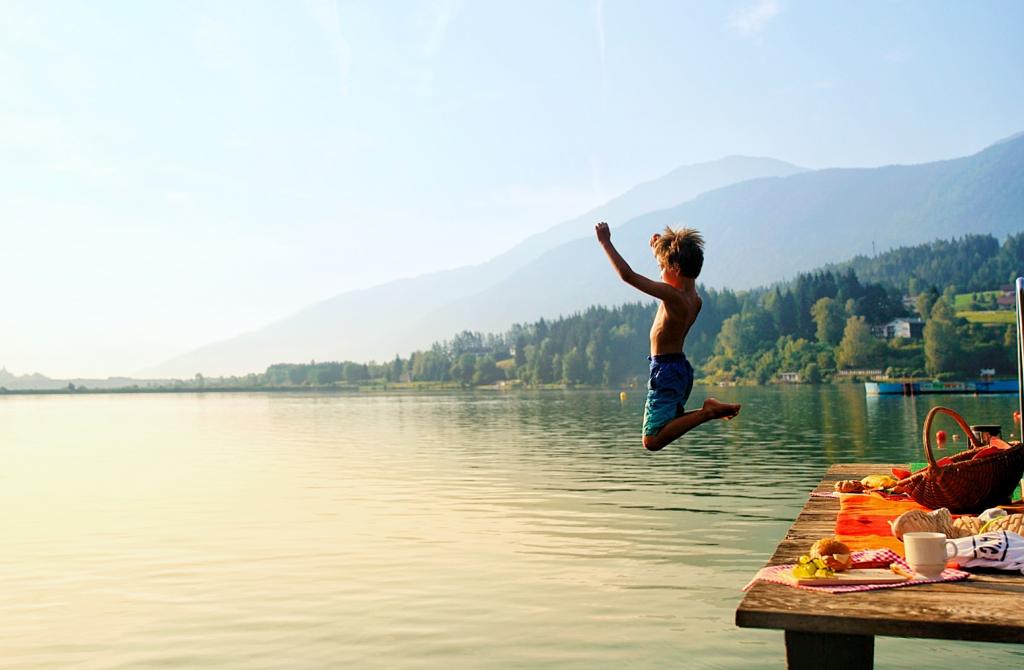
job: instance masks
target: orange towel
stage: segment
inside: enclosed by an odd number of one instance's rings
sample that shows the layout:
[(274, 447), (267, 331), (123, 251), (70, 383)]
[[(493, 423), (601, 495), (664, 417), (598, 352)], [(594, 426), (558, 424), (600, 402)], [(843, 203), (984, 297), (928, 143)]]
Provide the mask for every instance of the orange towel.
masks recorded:
[(908, 510), (917, 509), (931, 511), (910, 499), (889, 499), (873, 494), (839, 494), (840, 510), (837, 516), (835, 528), (836, 536), (853, 550), (878, 549), (887, 548), (903, 556), (903, 544), (891, 534), (890, 522)]

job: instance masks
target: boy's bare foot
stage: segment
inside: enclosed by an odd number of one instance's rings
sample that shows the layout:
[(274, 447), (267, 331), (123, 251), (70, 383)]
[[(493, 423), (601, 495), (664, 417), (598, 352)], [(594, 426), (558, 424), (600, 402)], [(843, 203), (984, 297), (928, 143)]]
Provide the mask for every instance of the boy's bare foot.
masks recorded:
[(731, 404), (721, 402), (714, 398), (709, 397), (704, 401), (702, 409), (706, 412), (710, 414), (711, 418), (731, 420), (740, 412), (741, 404)]

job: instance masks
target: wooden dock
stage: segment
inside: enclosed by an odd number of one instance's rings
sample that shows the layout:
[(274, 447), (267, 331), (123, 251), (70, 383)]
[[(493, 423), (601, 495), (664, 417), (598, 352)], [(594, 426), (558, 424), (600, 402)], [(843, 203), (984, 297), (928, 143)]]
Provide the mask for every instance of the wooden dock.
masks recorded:
[[(784, 630), (788, 669), (796, 670), (860, 670), (873, 668), (874, 636), (885, 636), (1012, 643), (1024, 643), (1024, 574), (987, 572), (973, 575), (966, 581), (921, 585), (844, 594), (819, 593), (760, 581), (748, 591), (736, 610), (736, 624), (741, 627)], [(834, 535), (839, 499), (811, 496), (767, 565), (795, 563), (817, 539)], [(893, 465), (879, 464), (832, 465), (816, 490), (823, 492), (832, 491), (836, 480), (859, 479), (869, 474), (887, 472)]]

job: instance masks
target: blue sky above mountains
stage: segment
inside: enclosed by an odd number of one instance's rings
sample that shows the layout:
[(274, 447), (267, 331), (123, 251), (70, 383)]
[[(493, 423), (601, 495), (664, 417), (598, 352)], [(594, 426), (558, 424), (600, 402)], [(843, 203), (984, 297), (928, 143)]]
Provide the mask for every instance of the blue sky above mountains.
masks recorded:
[(526, 2), (510, 3), (181, 2), (137, 3), (8, 2), (0, 29), (0, 195), (5, 204), (2, 228), (0, 363), (12, 371), (68, 376), (126, 373), (195, 346), (257, 327), (312, 301), (387, 280), (487, 260), (520, 241), (678, 166), (735, 154), (770, 156), (811, 168), (921, 162), (964, 155), (1021, 129), (1024, 109), (1024, 51), (1018, 34), (1024, 18), (1022, 3), (832, 3), (761, 0), (729, 3)]

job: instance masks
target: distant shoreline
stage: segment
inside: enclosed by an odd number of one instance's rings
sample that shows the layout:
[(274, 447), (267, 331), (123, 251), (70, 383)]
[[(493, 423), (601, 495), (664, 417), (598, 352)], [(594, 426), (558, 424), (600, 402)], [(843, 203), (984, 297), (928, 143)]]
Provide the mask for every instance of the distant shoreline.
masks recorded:
[(111, 394), (117, 395), (140, 394), (237, 393), (260, 393), (281, 394), (314, 393), (329, 395), (354, 395), (362, 393), (397, 392), (410, 394), (461, 391), (477, 391), (499, 393), (526, 391), (565, 391), (582, 390), (589, 391), (600, 390), (617, 393), (646, 393), (646, 388), (627, 385), (607, 387), (582, 384), (549, 384), (530, 386), (519, 384), (466, 386), (449, 382), (403, 382), (357, 385), (297, 386), (231, 386), (211, 385), (203, 387), (136, 387), (106, 388), (8, 389), (0, 387), (0, 397), (7, 396), (64, 395), (69, 396)]
[[(357, 395), (363, 393), (396, 392), (409, 394), (464, 391), (498, 392), (541, 391), (596, 391), (621, 392), (631, 394), (646, 394), (646, 385), (632, 385), (604, 386), (600, 385), (556, 383), (530, 386), (519, 384), (466, 386), (449, 382), (400, 382), (394, 383), (311, 386), (234, 386), (212, 385), (202, 387), (190, 386), (173, 387), (167, 386), (103, 388), (8, 389), (0, 386), (0, 396), (59, 396), (154, 394), (236, 393), (255, 394), (263, 393), (283, 395), (309, 393), (329, 395)], [(818, 386), (831, 387), (853, 385), (863, 385), (866, 378), (852, 377), (847, 379), (824, 382), (817, 384), (787, 383), (760, 384), (745, 382), (717, 383), (700, 380), (695, 381), (698, 386), (710, 388), (735, 387), (765, 387), (786, 388), (796, 386)]]
[[(426, 383), (421, 385), (393, 384), (338, 386), (219, 386), (193, 387), (151, 387), (51, 389), (10, 389), (0, 388), (0, 396), (34, 395), (65, 395), (70, 396), (112, 394), (116, 395), (141, 394), (238, 393), (267, 393), (278, 394), (301, 393), (318, 393), (334, 395), (350, 395), (362, 393), (383, 391), (417, 393), (443, 391), (465, 391), (476, 390), (502, 392), (526, 389), (522, 386), (499, 387), (491, 385), (464, 387), (457, 384), (433, 383)], [(529, 390), (575, 390), (596, 388), (600, 387), (550, 385), (542, 387), (529, 387)]]

